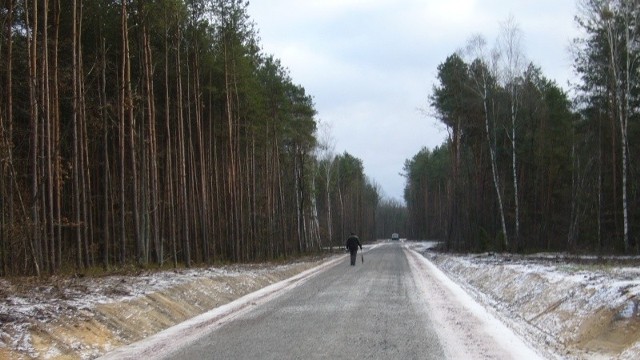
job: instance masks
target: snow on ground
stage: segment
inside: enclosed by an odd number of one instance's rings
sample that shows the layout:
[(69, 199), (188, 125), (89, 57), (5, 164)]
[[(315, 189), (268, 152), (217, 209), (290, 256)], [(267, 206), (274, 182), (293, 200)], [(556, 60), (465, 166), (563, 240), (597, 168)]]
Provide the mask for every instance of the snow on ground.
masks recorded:
[(571, 359), (640, 359), (640, 284), (639, 272), (640, 257), (610, 257), (576, 256), (564, 254), (541, 254), (527, 255), (493, 254), (451, 255), (429, 250), (433, 243), (413, 243), (412, 248), (421, 253), (463, 288), (490, 311), (537, 349), (546, 349), (548, 357)]
[(151, 357), (154, 355), (171, 353), (197, 339), (204, 333), (209, 333), (248, 311), (254, 306), (267, 302), (278, 294), (301, 284), (312, 276), (318, 273), (339, 261), (343, 261), (343, 257), (338, 257), (314, 267), (288, 279), (283, 280), (242, 297), (232, 302), (216, 308), (140, 341), (117, 349), (100, 358), (102, 360), (132, 360)]
[(204, 312), (232, 301), (246, 294), (295, 275), (322, 262), (320, 258), (312, 258), (285, 264), (249, 264), (207, 268), (181, 269), (160, 272), (142, 271), (134, 275), (116, 275), (100, 277), (54, 277), (40, 280), (34, 278), (0, 279), (0, 359), (31, 358), (51, 359), (64, 355), (74, 358), (94, 358), (112, 349), (138, 340)]
[[(444, 254), (430, 249), (435, 243), (419, 242), (404, 242), (412, 251), (407, 252), (413, 267), (421, 276), (417, 281), (427, 298), (425, 305), (435, 322), (454, 324), (448, 330), (442, 327), (447, 353), (454, 358), (492, 359), (497, 358), (534, 358), (539, 355), (552, 359), (640, 359), (640, 257), (578, 257), (565, 254), (540, 254), (525, 256), (491, 253), (468, 255)], [(257, 290), (290, 278), (279, 286), (296, 286), (294, 276), (324, 263), (328, 259), (309, 259), (293, 263), (226, 266), (217, 268), (151, 272), (90, 278), (0, 279), (0, 359), (33, 358), (51, 359), (59, 357), (83, 359), (92, 359), (122, 346), (141, 340), (179, 323), (215, 309), (203, 323), (221, 318), (238, 309), (233, 301), (249, 293), (240, 307), (269, 298), (269, 291), (252, 294)], [(458, 307), (447, 296), (461, 299), (465, 309)], [(167, 342), (176, 332), (162, 338)], [(463, 352), (464, 347), (470, 348), (473, 353)], [(498, 318), (504, 325), (490, 318)]]
[(537, 352), (463, 290), (460, 286), (453, 282), (440, 270), (429, 261), (418, 254), (408, 253), (408, 259), (418, 285), (423, 293), (426, 300), (425, 306), (429, 315), (434, 321), (436, 330), (439, 334), (448, 359), (490, 360), (507, 359), (525, 359), (532, 360), (543, 359), (544, 352)]

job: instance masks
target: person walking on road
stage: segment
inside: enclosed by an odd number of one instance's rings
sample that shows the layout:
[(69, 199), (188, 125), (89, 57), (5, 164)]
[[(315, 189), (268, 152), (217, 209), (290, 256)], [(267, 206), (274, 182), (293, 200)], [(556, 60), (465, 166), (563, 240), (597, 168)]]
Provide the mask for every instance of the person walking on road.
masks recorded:
[(355, 266), (356, 263), (358, 247), (362, 250), (362, 246), (359, 240), (358, 236), (354, 235), (356, 234), (352, 232), (351, 233), (348, 239), (347, 238), (346, 247), (347, 249), (350, 253), (351, 266)]

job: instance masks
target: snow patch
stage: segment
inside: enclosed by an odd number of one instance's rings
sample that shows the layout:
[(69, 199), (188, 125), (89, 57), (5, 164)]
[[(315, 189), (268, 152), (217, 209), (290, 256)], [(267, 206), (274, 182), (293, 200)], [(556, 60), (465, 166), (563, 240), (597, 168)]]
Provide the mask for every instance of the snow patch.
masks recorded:
[(625, 319), (629, 319), (633, 317), (637, 312), (637, 305), (638, 304), (633, 301), (628, 301), (619, 314), (619, 317)]

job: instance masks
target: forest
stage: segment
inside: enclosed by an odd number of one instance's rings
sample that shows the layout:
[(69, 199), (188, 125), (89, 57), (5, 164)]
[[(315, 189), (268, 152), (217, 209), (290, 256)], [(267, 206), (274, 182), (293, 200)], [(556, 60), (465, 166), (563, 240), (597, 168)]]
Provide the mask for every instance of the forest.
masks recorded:
[(542, 69), (526, 59), (522, 49), (522, 32), (513, 19), (504, 21), (494, 47), (481, 35), (474, 36), (456, 52), (447, 57), (437, 68), (437, 80), (430, 98), (430, 108), (448, 132), (447, 141), (433, 149), (424, 149), (405, 162), (404, 169), (406, 179), (405, 198), (408, 208), (408, 230), (413, 238), (444, 239), (448, 249), (482, 251), (558, 251), (637, 254), (640, 249), (638, 234), (640, 230), (640, 166), (640, 122), (640, 6), (636, 0), (579, 0), (576, 24), (583, 35), (571, 43), (571, 55), (578, 80), (569, 93), (543, 74)]
[(364, 175), (362, 161), (346, 153), (336, 155), (326, 138), (319, 136), (313, 97), (291, 79), (288, 71), (274, 55), (262, 53), (256, 27), (247, 13), (247, 0), (0, 0), (0, 276), (43, 275), (61, 273), (81, 274), (93, 268), (114, 269), (129, 265), (162, 267), (281, 259), (342, 244), (350, 230), (367, 240), (375, 237), (376, 209), (380, 200), (379, 188)]

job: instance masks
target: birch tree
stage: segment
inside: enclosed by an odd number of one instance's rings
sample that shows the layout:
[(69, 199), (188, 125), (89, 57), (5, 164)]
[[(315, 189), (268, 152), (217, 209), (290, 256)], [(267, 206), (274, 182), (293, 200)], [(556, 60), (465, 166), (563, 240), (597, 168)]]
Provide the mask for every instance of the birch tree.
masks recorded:
[(521, 31), (513, 18), (509, 18), (502, 26), (499, 43), (503, 61), (503, 65), (502, 69), (504, 86), (508, 89), (509, 99), (509, 117), (510, 129), (507, 129), (508, 137), (511, 143), (512, 179), (514, 194), (514, 231), (513, 238), (518, 248), (520, 239), (520, 216), (517, 156), (517, 147), (518, 143), (517, 134), (517, 124), (519, 105), (519, 82), (522, 78), (523, 68), (524, 62), (521, 47)]
[(327, 241), (332, 250), (334, 244), (333, 237), (332, 199), (331, 195), (332, 183), (332, 176), (335, 159), (335, 141), (331, 136), (331, 125), (325, 122), (321, 122), (318, 128), (318, 135), (317, 158), (320, 163), (320, 167), (324, 177), (324, 187), (323, 192), (326, 203), (326, 221)]
[(497, 80), (497, 67), (499, 56), (496, 50), (492, 50), (489, 54), (486, 47), (486, 40), (480, 35), (474, 37), (468, 42), (466, 50), (468, 54), (472, 56), (474, 60), (470, 68), (470, 76), (472, 83), (472, 88), (476, 94), (481, 99), (485, 125), (485, 134), (489, 151), (493, 182), (497, 200), (502, 230), (503, 242), (505, 248), (509, 247), (509, 238), (507, 232), (504, 206), (502, 196), (503, 191), (500, 179), (497, 162), (496, 130), (494, 109), (495, 105), (495, 101), (492, 97), (491, 92)]

